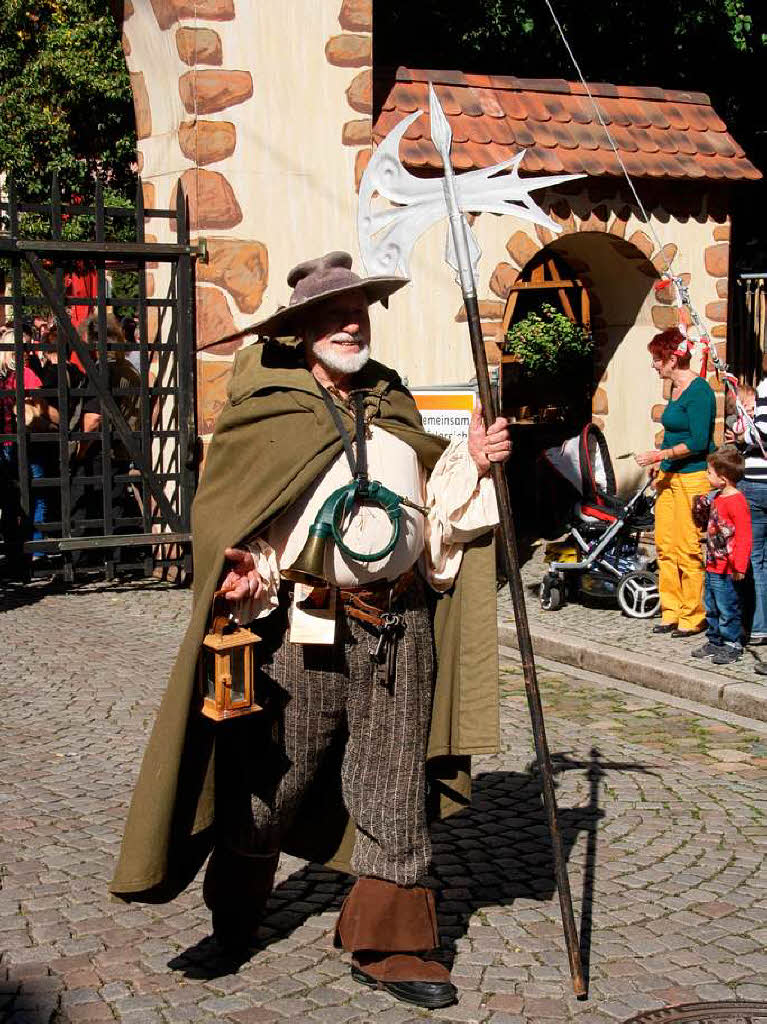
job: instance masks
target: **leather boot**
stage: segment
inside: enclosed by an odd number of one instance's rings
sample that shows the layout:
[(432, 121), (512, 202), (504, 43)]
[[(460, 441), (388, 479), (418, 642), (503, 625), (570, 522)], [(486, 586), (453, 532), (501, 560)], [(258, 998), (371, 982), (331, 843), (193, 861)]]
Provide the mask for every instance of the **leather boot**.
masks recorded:
[(212, 913), (212, 925), (214, 938), (223, 950), (235, 954), (245, 951), (252, 945), (272, 889), (279, 860), (279, 851), (265, 854), (240, 854), (223, 847), (215, 847), (208, 863), (203, 884), (203, 900)]
[(365, 877), (358, 879), (344, 903), (336, 926), (335, 943), (353, 954), (351, 974), (354, 980), (367, 986), (387, 991), (404, 1002), (431, 1009), (450, 1005), (456, 1001), (456, 990), (450, 981), (449, 971), (442, 965), (417, 955), (435, 950), (439, 943), (433, 892), (423, 887), (402, 887), (384, 880)]

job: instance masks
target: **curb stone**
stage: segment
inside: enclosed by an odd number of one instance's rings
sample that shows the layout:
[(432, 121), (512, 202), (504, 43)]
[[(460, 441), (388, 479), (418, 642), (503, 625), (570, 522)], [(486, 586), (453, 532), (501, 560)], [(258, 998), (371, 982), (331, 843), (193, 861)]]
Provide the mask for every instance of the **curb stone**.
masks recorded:
[[(745, 683), (702, 669), (692, 669), (677, 663), (658, 664), (657, 660), (637, 652), (627, 651), (581, 637), (572, 639), (535, 624), (530, 626), (534, 653), (567, 665), (632, 683), (746, 717), (767, 722), (767, 686), (756, 683)], [(519, 649), (516, 628), (506, 621), (498, 621), (499, 644)]]

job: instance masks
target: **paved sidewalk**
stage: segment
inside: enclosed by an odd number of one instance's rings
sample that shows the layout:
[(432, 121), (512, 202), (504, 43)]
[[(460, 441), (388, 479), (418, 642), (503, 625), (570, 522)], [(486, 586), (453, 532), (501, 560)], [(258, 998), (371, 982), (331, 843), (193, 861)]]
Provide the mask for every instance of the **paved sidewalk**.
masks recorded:
[[(753, 668), (760, 661), (767, 662), (767, 647), (747, 648), (740, 662), (723, 669), (712, 665), (710, 660), (693, 659), (690, 654), (705, 641), (705, 635), (682, 640), (652, 633), (652, 629), (661, 619), (640, 620), (627, 617), (614, 605), (606, 603), (587, 607), (572, 601), (554, 613), (543, 611), (538, 600), (538, 585), (545, 571), (541, 546), (523, 568), (522, 574), (527, 596), (528, 615), (536, 653), (551, 659), (690, 699), (738, 714), (767, 721), (767, 677), (758, 675)], [(499, 619), (502, 643), (516, 646), (516, 635), (508, 587), (499, 593)]]
[(591, 978), (590, 999), (581, 1003), (572, 998), (532, 753), (529, 723), (518, 666), (505, 663), (502, 707), (503, 751), (477, 760), (473, 808), (435, 830), (435, 882), (440, 883), (440, 924), (462, 997), (457, 1007), (431, 1014), (404, 1007), (385, 994), (367, 992), (350, 981), (347, 962), (331, 947), (330, 932), (348, 881), (341, 875), (283, 857), (261, 949), (236, 975), (218, 976), (190, 952), (208, 933), (198, 883), (169, 906), (125, 906), (107, 901), (106, 891), (141, 754), (190, 605), (190, 594), (152, 583), (116, 590), (96, 586), (66, 595), (34, 589), (0, 613), (0, 641), (4, 649), (0, 759), (0, 1010), (12, 1024), (111, 1021), (144, 1024), (221, 1020), (252, 1024), (282, 1021), (403, 1023), (429, 1018), (502, 1024), (548, 1021), (600, 1024), (626, 1020), (639, 1010), (701, 999), (767, 999), (767, 894), (762, 868), (767, 840), (767, 730), (737, 728), (707, 715), (665, 705), (651, 692), (641, 696), (544, 670), (541, 681), (573, 891)]

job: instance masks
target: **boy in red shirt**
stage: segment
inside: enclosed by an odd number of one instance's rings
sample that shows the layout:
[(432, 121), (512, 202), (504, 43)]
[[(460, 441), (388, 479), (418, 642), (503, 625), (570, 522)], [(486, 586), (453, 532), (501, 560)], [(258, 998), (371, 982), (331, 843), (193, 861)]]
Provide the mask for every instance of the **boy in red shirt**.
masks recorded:
[(707, 643), (692, 653), (695, 658), (711, 657), (713, 665), (724, 665), (736, 662), (742, 655), (742, 606), (741, 583), (748, 567), (751, 550), (751, 525), (750, 512), (745, 497), (735, 487), (743, 476), (745, 467), (743, 456), (734, 448), (727, 446), (708, 456), (707, 474), (714, 492), (696, 499), (694, 513), (696, 523), (705, 529), (706, 561), (705, 601), (707, 620)]

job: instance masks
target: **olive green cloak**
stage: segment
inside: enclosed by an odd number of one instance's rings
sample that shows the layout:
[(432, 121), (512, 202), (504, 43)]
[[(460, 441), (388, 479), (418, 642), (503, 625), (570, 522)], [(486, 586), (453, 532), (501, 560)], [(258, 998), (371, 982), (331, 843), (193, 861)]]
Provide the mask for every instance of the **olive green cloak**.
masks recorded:
[[(191, 882), (212, 847), (214, 812), (214, 759), (216, 742), (226, 742), (228, 723), (214, 724), (197, 711), (194, 672), (214, 593), (224, 569), (224, 548), (236, 545), (286, 511), (342, 450), (342, 443), (311, 373), (300, 363), (292, 345), (255, 345), (238, 353), (229, 388), (229, 401), (219, 417), (193, 507), (194, 587), (192, 615), (149, 739), (128, 816), (119, 861), (109, 890), (120, 899), (157, 902), (171, 899)], [(434, 625), (438, 667), (428, 753), (431, 809), (444, 815), (465, 806), (469, 792), (469, 755), (496, 752), (498, 745), (497, 646), (493, 537), (491, 532), (465, 549), (461, 570), (453, 590), (436, 601)], [(429, 472), (445, 447), (443, 440), (424, 432), (415, 403), (395, 372), (371, 360), (359, 375), (359, 386), (370, 390), (365, 403), (377, 424), (412, 446)], [(355, 833), (340, 803), (340, 788), (311, 801), (283, 845), (290, 853), (347, 870)]]

